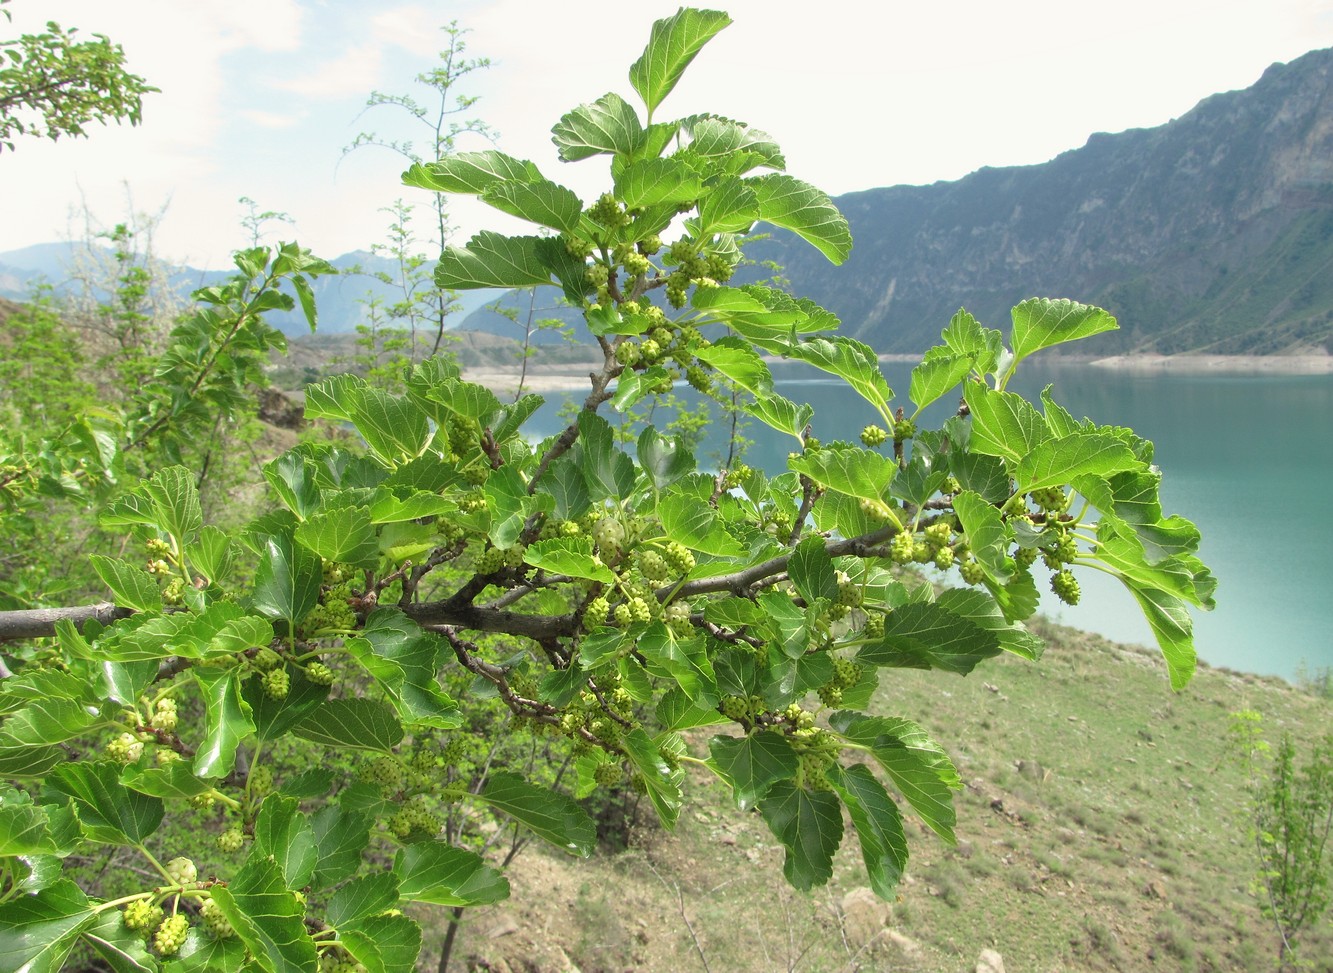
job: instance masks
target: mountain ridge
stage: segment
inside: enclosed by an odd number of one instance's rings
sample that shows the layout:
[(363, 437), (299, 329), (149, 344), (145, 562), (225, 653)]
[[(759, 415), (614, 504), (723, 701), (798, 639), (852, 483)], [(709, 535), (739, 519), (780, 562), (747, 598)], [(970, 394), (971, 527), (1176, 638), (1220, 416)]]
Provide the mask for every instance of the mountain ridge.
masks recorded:
[(846, 331), (883, 352), (917, 352), (932, 344), (953, 311), (963, 305), (993, 326), (1018, 301), (1033, 294), (1068, 296), (1104, 306), (1121, 318), (1123, 331), (1084, 342), (1083, 353), (1198, 352), (1266, 354), (1323, 349), (1333, 335), (1333, 256), (1333, 50), (1320, 50), (1270, 68), (1249, 88), (1209, 96), (1184, 115), (1160, 127), (1092, 134), (1084, 145), (1037, 165), (981, 169), (956, 181), (870, 189), (834, 198), (851, 225), (855, 246), (846, 264), (836, 269), (784, 232), (750, 249), (750, 256), (783, 264), (795, 290), (838, 313)]

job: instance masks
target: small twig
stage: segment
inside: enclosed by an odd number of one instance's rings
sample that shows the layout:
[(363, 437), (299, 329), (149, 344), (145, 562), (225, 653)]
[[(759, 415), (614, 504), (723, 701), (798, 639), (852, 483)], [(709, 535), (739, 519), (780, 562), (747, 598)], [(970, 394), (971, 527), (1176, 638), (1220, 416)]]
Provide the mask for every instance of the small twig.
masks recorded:
[(704, 951), (686, 912), (683, 894), (678, 884), (674, 883), (668, 883), (657, 870), (650, 861), (645, 860), (645, 864), (658, 880), (669, 892), (673, 890), (677, 898), (679, 913), (692, 941), (693, 947), (699, 958), (705, 973), (712, 973)]

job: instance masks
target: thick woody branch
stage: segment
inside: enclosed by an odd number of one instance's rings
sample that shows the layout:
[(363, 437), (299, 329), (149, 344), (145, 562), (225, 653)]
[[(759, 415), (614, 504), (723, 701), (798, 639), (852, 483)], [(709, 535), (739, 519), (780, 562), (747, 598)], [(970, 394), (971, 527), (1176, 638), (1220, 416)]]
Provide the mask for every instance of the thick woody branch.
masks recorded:
[(95, 620), (104, 625), (109, 625), (117, 620), (134, 614), (133, 610), (116, 606), (109, 602), (66, 608), (20, 610), (0, 612), (0, 642), (12, 640), (54, 636), (57, 622), (70, 620), (80, 631), (89, 620)]

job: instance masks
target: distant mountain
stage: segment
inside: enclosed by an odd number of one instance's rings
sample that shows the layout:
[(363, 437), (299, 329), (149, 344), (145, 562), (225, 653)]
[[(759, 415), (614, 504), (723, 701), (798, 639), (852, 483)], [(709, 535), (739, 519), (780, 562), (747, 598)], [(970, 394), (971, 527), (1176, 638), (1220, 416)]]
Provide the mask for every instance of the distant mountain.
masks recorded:
[(1256, 354), (1333, 350), (1333, 50), (1321, 50), (1269, 68), (1251, 89), (1210, 96), (1182, 117), (1157, 128), (1093, 135), (1085, 146), (1037, 166), (983, 169), (955, 182), (876, 189), (845, 195), (834, 200), (850, 222), (855, 243), (850, 260), (836, 269), (801, 241), (785, 234), (750, 248), (750, 255), (783, 263), (794, 289), (838, 313), (846, 331), (883, 352), (914, 352), (930, 346), (953, 312), (963, 305), (992, 327), (1005, 325), (1011, 305), (1031, 295), (1067, 297), (1104, 306), (1118, 316), (1123, 330), (1079, 343), (1079, 352), (1112, 353), (1130, 351)]
[[(342, 272), (338, 275), (321, 277), (311, 282), (318, 310), (320, 331), (331, 334), (353, 331), (366, 317), (366, 301), (376, 297), (388, 304), (400, 298), (400, 292), (372, 275), (377, 272), (394, 273), (396, 266), (393, 261), (366, 251), (354, 251), (329, 261)], [(86, 244), (64, 242), (40, 244), (0, 253), (0, 296), (22, 301), (30, 298), (37, 283), (48, 283), (59, 293), (70, 279), (71, 271), (89, 253)], [(201, 287), (219, 282), (229, 276), (228, 271), (211, 271), (183, 266), (165, 265), (165, 274), (170, 287), (184, 296)], [(455, 329), (472, 312), (503, 295), (502, 290), (460, 292), (458, 312), (451, 316)], [(289, 335), (307, 334), (309, 330), (300, 308), (287, 313), (270, 313), (269, 319), (273, 325)], [(94, 259), (110, 260), (110, 250), (93, 250)]]

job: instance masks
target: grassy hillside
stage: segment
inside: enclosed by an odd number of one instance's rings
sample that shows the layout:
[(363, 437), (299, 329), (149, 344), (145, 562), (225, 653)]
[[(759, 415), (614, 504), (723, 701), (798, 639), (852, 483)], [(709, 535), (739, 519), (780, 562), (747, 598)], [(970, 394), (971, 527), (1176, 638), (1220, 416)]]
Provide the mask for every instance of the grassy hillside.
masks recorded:
[[(1307, 740), (1333, 729), (1329, 701), (1275, 680), (1204, 667), (1185, 693), (1173, 695), (1156, 655), (1065, 628), (1050, 627), (1048, 654), (1035, 665), (1011, 657), (988, 664), (966, 679), (905, 671), (883, 689), (879, 710), (920, 718), (955, 758), (967, 788), (957, 796), (959, 845), (949, 849), (913, 821), (909, 826), (913, 857), (898, 903), (885, 907), (868, 895), (854, 840), (842, 849), (832, 885), (807, 895), (790, 890), (781, 877), (782, 852), (757, 815), (734, 811), (726, 788), (697, 773), (691, 782), (708, 806), (685, 814), (674, 834), (646, 824), (635, 832), (629, 850), (582, 862), (531, 849), (514, 863), (512, 900), (469, 915), (460, 942), (461, 968), (497, 971), (772, 971), (971, 971), (983, 949), (997, 950), (1009, 971), (1272, 970), (1276, 942), (1248, 889), (1253, 870), (1242, 817), (1243, 777), (1227, 750), (1228, 713), (1245, 707), (1260, 710), (1273, 737), (1286, 729)], [(1333, 928), (1327, 918), (1305, 943), (1316, 970), (1333, 970)], [(422, 957), (433, 970), (444, 919)], [(702, 755), (707, 735), (698, 736), (693, 749)]]

